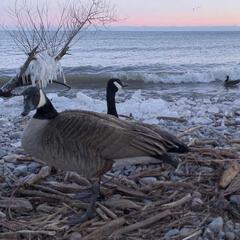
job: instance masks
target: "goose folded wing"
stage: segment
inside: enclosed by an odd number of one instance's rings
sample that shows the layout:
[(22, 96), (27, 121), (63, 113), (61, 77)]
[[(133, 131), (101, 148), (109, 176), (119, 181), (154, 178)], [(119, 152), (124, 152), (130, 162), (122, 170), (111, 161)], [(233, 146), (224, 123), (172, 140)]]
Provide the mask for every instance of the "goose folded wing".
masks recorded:
[(166, 152), (164, 138), (163, 138), (150, 129), (144, 127), (137, 124), (130, 123), (105, 114), (102, 114), (85, 111), (67, 111), (62, 113), (54, 120), (52, 120), (46, 130), (45, 137), (45, 142), (47, 139), (49, 148), (56, 144), (61, 145), (56, 149), (60, 149), (63, 147), (69, 151), (80, 151), (81, 153), (85, 153), (86, 158), (90, 156), (93, 157), (99, 157), (106, 160), (117, 159), (129, 157), (162, 155)]

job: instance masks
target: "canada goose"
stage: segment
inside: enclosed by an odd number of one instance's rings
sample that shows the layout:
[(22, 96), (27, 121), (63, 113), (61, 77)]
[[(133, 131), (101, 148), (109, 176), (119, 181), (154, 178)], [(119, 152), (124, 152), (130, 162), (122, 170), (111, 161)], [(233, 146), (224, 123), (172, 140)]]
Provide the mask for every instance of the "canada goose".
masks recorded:
[(237, 80), (230, 80), (230, 78), (227, 74), (226, 79), (224, 83), (224, 86), (227, 87), (235, 87), (238, 83), (239, 85), (240, 81), (239, 79)]
[(38, 158), (50, 165), (68, 171), (74, 171), (92, 180), (93, 185), (91, 201), (85, 214), (81, 217), (72, 219), (73, 224), (83, 222), (92, 217), (95, 207), (96, 197), (99, 193), (98, 182), (101, 175), (111, 169), (114, 159), (128, 158), (142, 156), (151, 156), (162, 160), (172, 165), (176, 166), (176, 162), (166, 156), (167, 149), (171, 149), (174, 145), (171, 141), (163, 138), (150, 129), (106, 114), (77, 110), (72, 110), (64, 111), (59, 113), (54, 107), (43, 91), (36, 87), (30, 87), (23, 92), (24, 100), (24, 109), (21, 116), (26, 116), (31, 111), (36, 109), (36, 112), (23, 132), (22, 141), (22, 145), (25, 151), (34, 157)]
[[(184, 143), (179, 140), (172, 134), (156, 125), (152, 125), (140, 122), (134, 122), (135, 124), (143, 126), (152, 130), (156, 132), (160, 137), (164, 139), (168, 142), (171, 142), (172, 144), (171, 148), (167, 148), (168, 153), (169, 152), (174, 152), (183, 153), (188, 152), (188, 148)], [(115, 96), (118, 90), (119, 90), (126, 86), (126, 85), (123, 84), (121, 80), (116, 78), (113, 78), (108, 81), (106, 90), (107, 102), (107, 113), (114, 116), (118, 118), (118, 114), (116, 108)]]
[(121, 89), (128, 85), (121, 83), (123, 82), (119, 80), (121, 79), (113, 78), (109, 80), (107, 84), (106, 94), (107, 104), (107, 113), (114, 116), (118, 117), (118, 114), (116, 109), (115, 98), (116, 93)]

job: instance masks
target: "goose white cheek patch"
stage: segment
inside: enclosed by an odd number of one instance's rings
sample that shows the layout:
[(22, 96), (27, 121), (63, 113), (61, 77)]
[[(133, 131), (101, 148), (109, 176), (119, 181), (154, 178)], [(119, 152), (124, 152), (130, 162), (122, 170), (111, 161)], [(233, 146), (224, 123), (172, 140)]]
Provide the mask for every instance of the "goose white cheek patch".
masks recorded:
[(42, 90), (40, 88), (40, 97), (39, 102), (37, 108), (39, 108), (45, 105), (46, 103), (46, 98)]
[(119, 83), (115, 82), (114, 81), (114, 85), (119, 89), (117, 90), (121, 90), (122, 88), (122, 87)]

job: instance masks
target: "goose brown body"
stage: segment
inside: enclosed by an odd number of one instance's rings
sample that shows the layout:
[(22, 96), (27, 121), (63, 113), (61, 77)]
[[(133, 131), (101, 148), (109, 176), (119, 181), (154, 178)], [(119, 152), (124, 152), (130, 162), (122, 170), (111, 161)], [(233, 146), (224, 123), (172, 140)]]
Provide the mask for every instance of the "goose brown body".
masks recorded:
[[(132, 124), (136, 125), (135, 126), (147, 128), (149, 130), (155, 132), (158, 136), (159, 137), (163, 139), (162, 143), (168, 152), (173, 152), (184, 153), (189, 151), (188, 147), (173, 134), (168, 131), (157, 125), (146, 124), (146, 123), (131, 120)], [(108, 81), (108, 82), (106, 90), (107, 110), (108, 114), (112, 115), (118, 118), (119, 117), (117, 112), (115, 99), (115, 95), (118, 91), (119, 90), (118, 86), (121, 86), (121, 89), (124, 85), (120, 79), (113, 78)]]
[(48, 120), (37, 119), (33, 118), (24, 132), (22, 140), (22, 144), (24, 149), (33, 156), (40, 159), (48, 164), (65, 170), (78, 172), (80, 174), (89, 178), (99, 176), (110, 169), (114, 160), (128, 157), (149, 156), (163, 156), (168, 149), (174, 146), (174, 144), (163, 138), (153, 131), (143, 126), (134, 124), (134, 123), (119, 119), (113, 116), (86, 111), (73, 110), (59, 113), (55, 118)]

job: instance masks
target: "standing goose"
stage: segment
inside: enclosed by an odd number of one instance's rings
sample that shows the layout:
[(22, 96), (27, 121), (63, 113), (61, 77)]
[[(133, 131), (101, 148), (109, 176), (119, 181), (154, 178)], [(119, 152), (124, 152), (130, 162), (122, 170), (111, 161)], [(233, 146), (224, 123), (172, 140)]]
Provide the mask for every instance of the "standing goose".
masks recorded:
[[(188, 147), (175, 136), (172, 134), (156, 125), (144, 124), (146, 123), (139, 122), (135, 122), (135, 124), (139, 126), (143, 126), (153, 131), (157, 134), (162, 138), (165, 139), (165, 143), (166, 143), (165, 147), (168, 152), (173, 152), (184, 153), (189, 151)], [(114, 116), (118, 118), (119, 117), (116, 108), (116, 104), (115, 97), (116, 93), (124, 87), (127, 86), (123, 84), (121, 80), (116, 78), (113, 78), (108, 81), (107, 86), (106, 92), (107, 108), (107, 113)]]
[(47, 164), (67, 171), (74, 171), (91, 180), (93, 185), (91, 201), (85, 214), (72, 219), (72, 224), (83, 222), (92, 217), (95, 208), (95, 204), (99, 190), (98, 185), (99, 177), (106, 172), (111, 169), (114, 160), (124, 158), (128, 158), (142, 156), (151, 156), (162, 160), (172, 165), (176, 166), (176, 162), (165, 156), (167, 150), (166, 146), (172, 146), (171, 142), (163, 138), (150, 129), (144, 126), (116, 118), (110, 115), (87, 111), (73, 110), (58, 112), (42, 90), (36, 87), (30, 87), (23, 92), (24, 100), (24, 109), (21, 115), (26, 116), (31, 111), (36, 109), (36, 112), (25, 129), (22, 138), (22, 145), (25, 151), (34, 157), (39, 158)]

